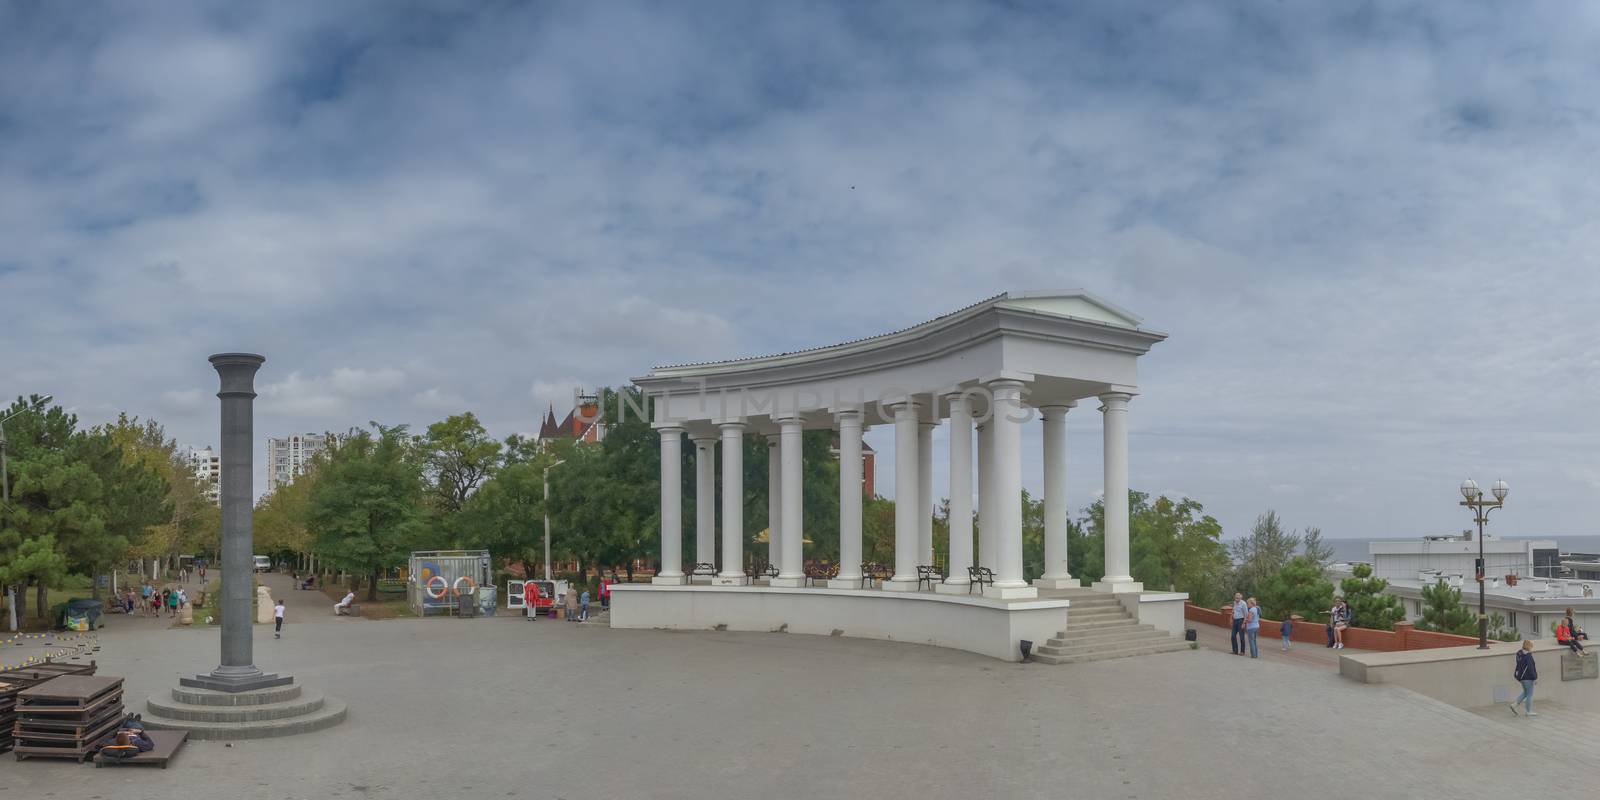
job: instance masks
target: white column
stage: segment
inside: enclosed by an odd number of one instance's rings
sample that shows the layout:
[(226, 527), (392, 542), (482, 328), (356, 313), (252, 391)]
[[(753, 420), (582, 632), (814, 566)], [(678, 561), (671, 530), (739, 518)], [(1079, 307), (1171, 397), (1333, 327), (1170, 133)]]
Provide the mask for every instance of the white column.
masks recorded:
[(802, 480), (803, 458), (803, 421), (797, 417), (780, 419), (780, 448), (782, 488), (782, 529), (784, 533), (781, 551), (780, 573), (770, 584), (779, 587), (799, 587), (804, 585), (805, 579), (803, 568), (803, 493)]
[(896, 476), (895, 519), (895, 564), (894, 575), (882, 584), (882, 588), (893, 591), (915, 591), (918, 585), (916, 569), (919, 531), (918, 519), (921, 508), (919, 493), (918, 405), (912, 401), (894, 406)]
[(917, 565), (934, 565), (934, 550), (932, 516), (934, 498), (932, 480), (932, 458), (933, 454), (932, 437), (936, 422), (921, 421), (918, 426), (918, 488), (919, 508)]
[(1113, 592), (1135, 592), (1143, 590), (1142, 584), (1133, 580), (1130, 574), (1128, 485), (1127, 406), (1132, 394), (1123, 392), (1110, 392), (1100, 395), (1104, 434), (1104, 578), (1092, 585), (1095, 590)]
[(768, 448), (768, 547), (767, 558), (768, 564), (775, 566), (781, 562), (782, 499), (780, 440), (779, 434), (769, 434), (767, 438)]
[(1057, 589), (1081, 587), (1081, 582), (1071, 577), (1068, 565), (1066, 478), (1066, 432), (1065, 421), (1068, 409), (1076, 405), (1072, 402), (1058, 405), (1050, 405), (1039, 407), (1043, 417), (1043, 471), (1044, 489), (1043, 502), (1044, 524), (1044, 573), (1033, 582), (1036, 587)]
[(994, 532), (994, 491), (992, 485), (993, 459), (992, 436), (992, 419), (977, 426), (978, 478), (978, 566), (993, 569), (995, 564), (994, 546), (996, 539)]
[(681, 427), (667, 426), (658, 429), (660, 437), (661, 519), (661, 570), (651, 581), (658, 584), (682, 584), (687, 581), (681, 566), (682, 529), (681, 508), (681, 438), (684, 431)]
[(1021, 429), (1028, 417), (1020, 404), (1021, 382), (1013, 380), (999, 380), (990, 384), (994, 405), (994, 414), (990, 421), (994, 467), (991, 480), (995, 498), (994, 584), (984, 590), (985, 596), (1009, 599), (1036, 597), (1038, 592), (1023, 579), (1021, 515)]
[(950, 493), (949, 518), (949, 552), (948, 575), (943, 585), (936, 587), (939, 592), (968, 593), (969, 576), (967, 570), (972, 560), (972, 421), (968, 399), (963, 393), (952, 393), (948, 398), (950, 420), (949, 445), (950, 471), (949, 489)]
[(840, 569), (837, 577), (829, 581), (829, 586), (835, 588), (860, 588), (862, 552), (862, 416), (860, 411), (841, 411), (837, 417), (839, 445)]
[(715, 454), (716, 436), (695, 436), (690, 438), (695, 448), (696, 488), (696, 541), (695, 560), (699, 563), (709, 563), (715, 565), (717, 561), (715, 522), (716, 518), (715, 499)]
[(722, 458), (722, 526), (723, 560), (720, 572), (713, 582), (718, 585), (746, 585), (749, 581), (743, 570), (743, 464), (742, 453), (745, 424), (741, 422), (720, 422)]

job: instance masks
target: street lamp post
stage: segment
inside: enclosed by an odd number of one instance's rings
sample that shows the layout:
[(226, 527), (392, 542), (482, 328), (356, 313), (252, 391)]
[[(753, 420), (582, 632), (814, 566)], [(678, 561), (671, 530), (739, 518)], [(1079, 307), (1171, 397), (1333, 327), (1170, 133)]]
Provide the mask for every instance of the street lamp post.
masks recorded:
[[(7, 441), (4, 431), (4, 422), (23, 412), (20, 410), (0, 418), (0, 513), (9, 513), (10, 502), (8, 469), (6, 456), (7, 452)], [(9, 630), (15, 633), (18, 629), (18, 622), (16, 614), (15, 586), (7, 585), (6, 589)], [(53, 395), (46, 395), (34, 404), (42, 407), (53, 401)]]
[(1509, 492), (1509, 485), (1503, 480), (1497, 480), (1491, 489), (1494, 499), (1490, 500), (1485, 497), (1475, 481), (1469, 478), (1461, 484), (1460, 491), (1465, 499), (1459, 504), (1471, 509), (1478, 527), (1479, 554), (1476, 567), (1476, 578), (1478, 585), (1479, 602), (1478, 617), (1479, 641), (1478, 650), (1489, 649), (1487, 638), (1488, 622), (1485, 594), (1486, 568), (1484, 545), (1484, 527), (1488, 520), (1488, 515), (1492, 510), (1503, 507), (1504, 501)]
[(549, 508), (550, 493), (549, 474), (551, 469), (564, 463), (564, 460), (558, 460), (544, 468), (543, 475), (544, 509), (544, 546), (543, 561), (544, 581), (552, 581), (551, 566), (551, 532)]

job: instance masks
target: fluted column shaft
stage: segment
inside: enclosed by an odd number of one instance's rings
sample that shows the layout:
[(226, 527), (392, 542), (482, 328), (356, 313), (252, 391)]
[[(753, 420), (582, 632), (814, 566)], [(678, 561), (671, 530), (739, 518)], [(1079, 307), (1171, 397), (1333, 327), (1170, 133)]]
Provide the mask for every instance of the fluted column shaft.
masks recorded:
[(972, 461), (973, 435), (969, 399), (963, 394), (958, 393), (948, 396), (950, 427), (949, 438), (949, 482), (950, 500), (948, 524), (949, 547), (948, 575), (944, 584), (959, 587), (964, 591), (969, 581), (968, 569), (972, 564), (973, 551), (972, 532)]
[(839, 482), (840, 530), (840, 573), (834, 580), (839, 585), (849, 588), (858, 586), (861, 577), (860, 566), (862, 559), (862, 417), (860, 411), (845, 411), (838, 414), (840, 474)]
[(695, 449), (696, 527), (696, 538), (695, 561), (704, 563), (717, 564), (716, 548), (715, 465), (716, 436), (697, 436), (692, 438)]
[(895, 567), (893, 576), (883, 584), (883, 588), (894, 591), (915, 591), (917, 587), (917, 552), (919, 544), (919, 516), (922, 508), (920, 498), (918, 407), (916, 403), (907, 402), (894, 406), (896, 477), (895, 520)]

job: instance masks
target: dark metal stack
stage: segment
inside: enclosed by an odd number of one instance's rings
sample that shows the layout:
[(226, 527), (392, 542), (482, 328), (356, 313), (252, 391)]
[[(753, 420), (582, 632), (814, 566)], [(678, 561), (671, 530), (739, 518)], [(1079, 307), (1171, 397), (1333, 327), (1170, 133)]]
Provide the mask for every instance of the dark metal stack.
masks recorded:
[(0, 754), (13, 748), (13, 731), (19, 715), (17, 710), (18, 694), (26, 689), (64, 675), (92, 675), (96, 669), (94, 661), (86, 665), (62, 664), (47, 662), (18, 669), (0, 671)]
[(66, 674), (22, 690), (16, 696), (17, 719), (14, 728), (14, 752), (18, 760), (41, 756), (82, 760), (92, 755), (95, 743), (116, 729), (124, 718), (122, 677)]

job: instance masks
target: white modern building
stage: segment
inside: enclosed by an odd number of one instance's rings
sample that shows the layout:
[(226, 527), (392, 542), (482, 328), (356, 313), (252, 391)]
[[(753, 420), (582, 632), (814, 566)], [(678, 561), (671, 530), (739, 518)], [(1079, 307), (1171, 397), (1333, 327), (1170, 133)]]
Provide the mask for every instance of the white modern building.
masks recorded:
[(280, 486), (289, 484), (302, 473), (314, 457), (325, 449), (335, 438), (330, 434), (318, 434), (308, 433), (279, 438), (267, 438), (267, 469), (268, 493), (274, 491)]
[[(1501, 539), (1489, 536), (1482, 541), (1485, 564), (1484, 602), (1487, 614), (1502, 616), (1506, 627), (1527, 638), (1551, 638), (1553, 625), (1571, 606), (1576, 622), (1586, 630), (1600, 632), (1600, 600), (1594, 596), (1600, 580), (1561, 579), (1559, 544), (1553, 540)], [(1387, 592), (1401, 598), (1408, 621), (1420, 620), (1425, 606), (1421, 590), (1442, 580), (1462, 592), (1462, 601), (1476, 611), (1479, 586), (1475, 580), (1479, 541), (1459, 535), (1424, 537), (1418, 540), (1369, 542), (1368, 549), (1374, 575), (1388, 581)], [(1349, 576), (1349, 565), (1336, 565), (1329, 570), (1336, 579)]]
[[(1140, 327), (1140, 318), (1086, 292), (1009, 292), (904, 330), (825, 347), (770, 356), (655, 368), (635, 381), (652, 400), (661, 449), (661, 568), (652, 585), (618, 585), (613, 600), (613, 628), (714, 628), (860, 636), (943, 645), (1017, 661), (1019, 640), (1042, 642), (1064, 629), (1073, 598), (1102, 607), (1112, 595), (1138, 621), (1175, 634), (1183, 629), (1183, 593), (1147, 592), (1130, 576), (1128, 530), (1128, 414), (1138, 390), (1136, 360), (1166, 335)], [(1088, 593), (1067, 570), (1067, 424), (1096, 424), (1104, 431), (1104, 461), (1073, 474), (1105, 490), (1105, 576)], [(802, 431), (832, 430), (840, 448), (839, 573), (830, 580), (809, 579), (803, 570)], [(880, 584), (862, 572), (861, 432), (873, 424), (894, 428), (895, 491), (894, 564)], [(768, 558), (778, 574), (753, 579), (746, 572), (743, 445), (746, 436), (764, 437), (771, 451)], [(1046, 571), (1031, 583), (1024, 581), (1021, 520), (1022, 448), (1043, 448)], [(700, 578), (684, 573), (680, 463), (685, 437), (694, 451), (697, 553), (711, 552), (720, 537), (720, 571)], [(933, 578), (933, 506), (937, 495), (950, 497), (948, 576)], [(950, 486), (933, 486), (932, 432), (948, 425)], [(720, 466), (723, 503), (717, 518), (714, 465)], [(976, 543), (971, 521), (975, 504), (980, 521)]]
[(220, 455), (210, 447), (201, 448), (190, 448), (185, 452), (183, 457), (199, 482), (206, 497), (214, 503), (220, 505)]
[[(1417, 540), (1397, 541), (1376, 541), (1369, 543), (1368, 548), (1375, 576), (1389, 579), (1417, 579), (1420, 573), (1427, 572), (1438, 575), (1455, 575), (1474, 576), (1480, 543), (1476, 539), (1459, 536), (1428, 536)], [(1538, 577), (1553, 578), (1559, 576), (1560, 554), (1557, 542), (1550, 540), (1501, 539), (1487, 535), (1482, 543), (1487, 576), (1498, 577), (1515, 575), (1521, 578)]]

